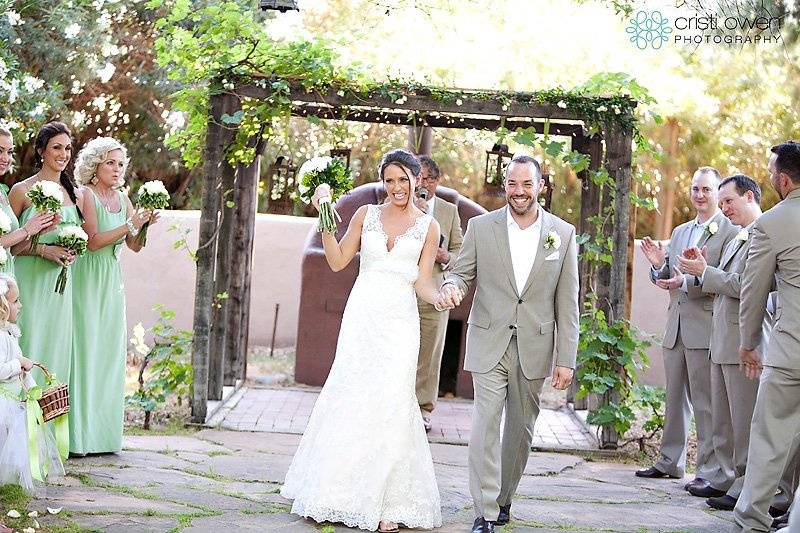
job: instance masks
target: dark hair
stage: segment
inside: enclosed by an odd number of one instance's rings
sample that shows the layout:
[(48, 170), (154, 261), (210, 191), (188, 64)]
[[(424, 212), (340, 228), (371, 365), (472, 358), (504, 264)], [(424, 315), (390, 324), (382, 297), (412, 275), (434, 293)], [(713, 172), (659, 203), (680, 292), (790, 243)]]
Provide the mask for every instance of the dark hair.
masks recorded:
[(438, 178), (441, 176), (440, 169), (438, 165), (430, 156), (426, 155), (419, 155), (418, 158), (420, 162), (421, 166), (426, 167), (430, 173), (429, 177)]
[(717, 181), (719, 181), (722, 179), (721, 175), (717, 169), (713, 167), (709, 166), (700, 166), (695, 172), (695, 174), (700, 173), (709, 173), (716, 177)]
[[(45, 124), (37, 134), (34, 145), (35, 149), (35, 158), (36, 164), (40, 169), (43, 164), (43, 159), (39, 151), (44, 152), (47, 147), (50, 140), (54, 137), (61, 134), (65, 134), (72, 139), (71, 132), (65, 124), (57, 121), (53, 121)], [(60, 173), (59, 181), (66, 191), (71, 200), (76, 207), (80, 219), (83, 220), (83, 216), (77, 204), (75, 189), (75, 185), (71, 176), (64, 171)]]
[(733, 183), (737, 192), (740, 196), (744, 196), (747, 191), (752, 191), (754, 199), (756, 203), (760, 203), (761, 195), (761, 191), (760, 187), (753, 179), (748, 176), (740, 174), (733, 175), (726, 178), (719, 184), (719, 189), (728, 184)]
[(775, 166), (777, 171), (787, 174), (794, 184), (800, 183), (800, 143), (790, 140), (783, 143), (776, 145), (771, 148), (771, 152), (777, 154), (775, 161)]
[(403, 149), (396, 149), (384, 154), (379, 165), (378, 174), (379, 180), (383, 180), (384, 176), (384, 172), (387, 167), (391, 165), (398, 165), (410, 171), (413, 177), (417, 177), (421, 170), (420, 160), (415, 155), (408, 151)]
[(537, 175), (540, 179), (542, 176), (541, 168), (539, 163), (536, 159), (531, 156), (527, 155), (515, 155), (505, 168), (505, 173), (504, 178), (507, 178), (510, 167), (514, 164), (532, 164), (534, 167)]

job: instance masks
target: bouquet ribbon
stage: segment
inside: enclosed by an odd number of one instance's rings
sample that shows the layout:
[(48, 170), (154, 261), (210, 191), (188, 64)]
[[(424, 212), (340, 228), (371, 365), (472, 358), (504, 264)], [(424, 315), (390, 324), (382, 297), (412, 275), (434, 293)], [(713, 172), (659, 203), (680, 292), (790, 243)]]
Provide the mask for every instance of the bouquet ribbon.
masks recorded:
[(40, 465), (39, 440), (38, 441), (39, 429), (44, 424), (42, 411), (37, 400), (41, 398), (42, 392), (40, 386), (35, 386), (27, 391), (26, 402), (27, 431), (28, 437), (28, 453), (32, 477), (37, 480), (43, 482), (47, 475), (48, 464)]

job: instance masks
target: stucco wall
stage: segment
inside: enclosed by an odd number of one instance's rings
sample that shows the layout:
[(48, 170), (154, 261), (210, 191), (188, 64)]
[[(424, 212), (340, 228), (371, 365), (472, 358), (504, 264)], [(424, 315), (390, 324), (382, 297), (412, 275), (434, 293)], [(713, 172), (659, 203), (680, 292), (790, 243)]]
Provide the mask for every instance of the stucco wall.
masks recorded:
[[(173, 243), (183, 235), (183, 229), (189, 229), (187, 239), (191, 248), (196, 250), (199, 211), (166, 211), (162, 217), (162, 222), (149, 230), (147, 247), (138, 254), (125, 250), (123, 262), (129, 328), (141, 321), (145, 326), (152, 324), (156, 316), (151, 310), (154, 304), (160, 303), (176, 312), (176, 326), (191, 330), (196, 266), (185, 250), (174, 250)], [(250, 335), (251, 344), (268, 346), (271, 341), (275, 304), (280, 303), (280, 309), (276, 337), (276, 347), (293, 346), (295, 342), (299, 305), (302, 252), (307, 233), (313, 228), (314, 219), (288, 216), (258, 214), (256, 224), (252, 287)], [(668, 294), (650, 283), (647, 271), (649, 267), (637, 240), (634, 264), (632, 318), (634, 324), (645, 331), (657, 335), (658, 339), (650, 349), (651, 369), (643, 376), (646, 383), (663, 386), (663, 366), (661, 358), (660, 340), (666, 318)], [(169, 231), (175, 225), (178, 229)]]

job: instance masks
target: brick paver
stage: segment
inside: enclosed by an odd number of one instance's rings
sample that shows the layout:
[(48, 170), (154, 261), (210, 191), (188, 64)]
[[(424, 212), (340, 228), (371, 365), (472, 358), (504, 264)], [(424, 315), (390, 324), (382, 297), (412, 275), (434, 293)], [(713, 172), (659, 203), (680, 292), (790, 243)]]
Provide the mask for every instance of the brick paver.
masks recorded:
[[(299, 434), (303, 434), (320, 389), (278, 388), (245, 388), (238, 392), (220, 413), (209, 421), (209, 425), (231, 430), (242, 431)], [(563, 407), (559, 409), (542, 409), (535, 426), (533, 447), (545, 450), (588, 450), (597, 448), (597, 441), (570, 409)], [(465, 444), (469, 441), (472, 401), (460, 399), (440, 399), (432, 417), (433, 428), (429, 434), (430, 442), (454, 444)]]

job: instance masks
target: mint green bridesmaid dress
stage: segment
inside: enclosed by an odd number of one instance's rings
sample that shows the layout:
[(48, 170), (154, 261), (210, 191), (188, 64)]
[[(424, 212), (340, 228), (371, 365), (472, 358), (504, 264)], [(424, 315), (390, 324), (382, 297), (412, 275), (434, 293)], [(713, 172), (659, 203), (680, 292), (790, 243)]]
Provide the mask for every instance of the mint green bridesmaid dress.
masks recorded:
[[(70, 374), (70, 392), (72, 405), (70, 415), (70, 452), (78, 454), (116, 452), (121, 451), (124, 414), (124, 397), (127, 333), (124, 291), (119, 256), (124, 240), (93, 252), (89, 251), (77, 261), (71, 272), (74, 327), (72, 346), (72, 370)], [(85, 188), (85, 202), (94, 201), (97, 217), (97, 232), (101, 233), (124, 225), (128, 215), (126, 195), (119, 191), (120, 211), (116, 213), (109, 212), (90, 189)]]
[[(19, 343), (25, 356), (41, 363), (54, 373), (60, 382), (68, 384), (70, 380), (72, 345), (74, 328), (73, 316), (72, 274), (81, 257), (70, 268), (67, 284), (63, 294), (55, 293), (56, 282), (62, 267), (57, 264), (38, 256), (22, 255), (15, 258), (14, 269), (19, 288), (21, 302), (23, 307), (17, 322), (22, 334)], [(68, 225), (81, 225), (76, 205), (62, 207), (60, 211), (61, 221), (58, 228), (40, 235), (39, 244), (51, 244), (56, 240), (60, 227)], [(37, 212), (32, 206), (22, 212), (19, 222), (23, 225)], [(44, 385), (43, 377), (37, 369), (34, 374), (37, 383)]]
[[(16, 231), (20, 226), (19, 222), (9, 203), (8, 198), (5, 193), (0, 190), (0, 208), (9, 218), (11, 222), (11, 232)], [(14, 275), (14, 256), (10, 253), (10, 247), (6, 249), (7, 255), (7, 263), (2, 267), (0, 267), (0, 271)]]

